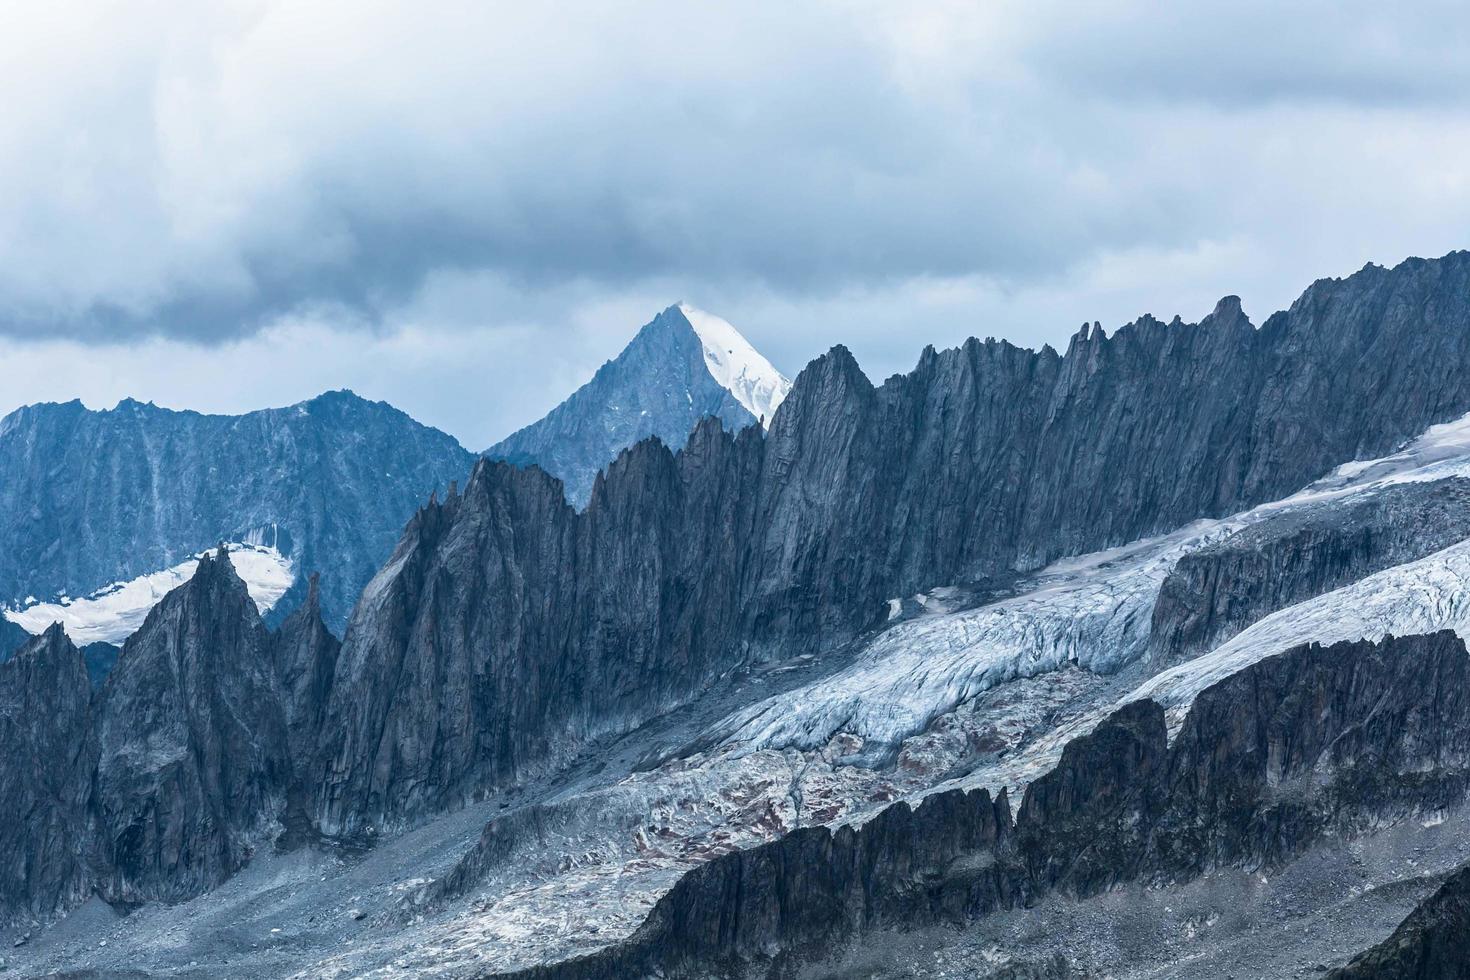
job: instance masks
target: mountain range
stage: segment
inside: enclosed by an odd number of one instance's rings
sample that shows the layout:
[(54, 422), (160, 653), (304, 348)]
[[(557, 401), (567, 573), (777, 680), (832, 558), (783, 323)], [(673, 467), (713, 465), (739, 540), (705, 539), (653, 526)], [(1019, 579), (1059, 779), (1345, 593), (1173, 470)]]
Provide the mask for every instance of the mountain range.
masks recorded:
[(533, 463), (562, 480), (568, 498), (579, 508), (586, 505), (596, 475), (613, 461), (620, 451), (651, 436), (670, 446), (681, 446), (698, 420), (716, 417), (732, 432), (753, 424), (768, 424), (790, 388), (790, 383), (725, 320), (683, 304), (671, 306), (642, 328), (624, 351), (599, 369), (594, 378), (540, 420), (516, 432), (484, 452), (487, 457), (519, 464)]
[[(340, 634), (358, 594), (388, 555), (405, 520), (428, 498), (467, 476), (475, 458), (447, 434), (420, 424), (389, 405), (338, 390), (292, 406), (227, 417), (173, 411), (127, 399), (109, 411), (89, 411), (79, 401), (23, 407), (0, 420), (0, 601), (33, 634), (60, 619), (78, 642), (122, 643), (161, 596), (191, 574), (200, 554), (223, 541), (254, 560), (240, 569), (268, 620), (278, 622), (302, 601), (308, 574), (322, 571), (321, 604), (327, 625)], [(730, 326), (718, 318), (683, 305), (671, 307), (642, 329), (621, 355), (540, 422), (513, 435), (489, 452), (523, 465), (535, 464), (563, 479), (573, 503), (583, 504), (594, 478), (620, 450), (650, 435), (680, 443), (700, 417), (713, 416), (736, 428), (770, 417), (790, 384)], [(16, 646), (0, 635), (0, 651)]]
[[(1462, 977), (1470, 744), (1470, 252), (1321, 280), (1257, 327), (1230, 296), (1197, 324), (1144, 317), (1111, 333), (1086, 324), (1061, 353), (987, 341), (922, 352), (914, 370), (875, 387), (841, 346), (813, 360), (790, 385), (697, 310), (671, 306), (563, 406), (456, 475), (424, 468), (430, 496), (401, 482), (404, 523), (333, 635), (328, 586), (343, 562), (287, 520), (279, 549), (254, 511), (226, 547), (152, 556), (150, 568), (188, 557), (189, 573), (152, 607), (95, 693), (83, 654), (61, 628), (46, 629), (0, 666), (0, 781), (0, 920), (20, 975), (610, 977), (1124, 977)], [(249, 549), (269, 549), (322, 574), (262, 616)], [(471, 462), (451, 444), (443, 468)], [(329, 509), (340, 522), (367, 505)]]

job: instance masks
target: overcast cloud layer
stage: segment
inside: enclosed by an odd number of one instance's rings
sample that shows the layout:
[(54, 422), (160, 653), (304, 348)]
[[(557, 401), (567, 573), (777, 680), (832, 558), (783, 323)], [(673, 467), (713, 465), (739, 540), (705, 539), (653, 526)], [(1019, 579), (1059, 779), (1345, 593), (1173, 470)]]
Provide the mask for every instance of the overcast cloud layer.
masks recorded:
[(100, 408), (126, 395), (199, 410), (242, 411), (345, 386), (394, 403), (478, 449), (545, 412), (661, 308), (682, 298), (727, 317), (790, 375), (833, 343), (846, 342), (875, 379), (911, 366), (924, 344), (954, 345), (970, 334), (1060, 346), (1083, 319), (1115, 326), (1145, 312), (1197, 320), (1222, 293), (1239, 293), (1257, 323), (1318, 277), (1470, 245), (1470, 16), (1461, 5), (1052, 3), (558, 4), (319, 2), (47, 4), (7, 11), (0, 64), (0, 408), (77, 396)]

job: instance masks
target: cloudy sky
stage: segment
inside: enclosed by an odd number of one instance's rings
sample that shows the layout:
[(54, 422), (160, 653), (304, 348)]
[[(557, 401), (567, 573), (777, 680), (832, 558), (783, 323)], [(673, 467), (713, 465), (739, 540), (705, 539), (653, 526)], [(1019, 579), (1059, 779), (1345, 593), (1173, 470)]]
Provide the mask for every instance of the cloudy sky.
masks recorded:
[(1084, 319), (1113, 327), (1142, 313), (1199, 319), (1223, 293), (1238, 293), (1257, 323), (1319, 277), (1470, 246), (1470, 13), (1457, 3), (916, 3), (673, 3), (70, 2), (7, 3), (0, 48), (0, 408), (77, 397), (101, 409), (128, 395), (170, 406), (232, 412), (292, 402), (336, 386), (390, 401), (479, 449), (554, 405), (664, 306), (683, 299), (729, 318), (788, 375), (836, 342), (847, 343), (874, 379), (911, 367), (923, 345), (952, 346), (970, 334), (1059, 347)]

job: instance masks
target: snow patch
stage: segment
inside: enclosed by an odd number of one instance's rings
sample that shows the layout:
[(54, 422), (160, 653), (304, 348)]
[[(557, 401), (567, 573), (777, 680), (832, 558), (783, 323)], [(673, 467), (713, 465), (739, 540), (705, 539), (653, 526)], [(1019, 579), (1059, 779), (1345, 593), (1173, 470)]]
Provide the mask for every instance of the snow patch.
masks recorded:
[[(21, 607), (3, 609), (3, 616), (33, 634), (41, 633), (54, 622), (61, 622), (69, 637), (80, 646), (94, 642), (121, 643), (141, 626), (149, 611), (171, 590), (189, 581), (203, 556), (215, 554), (218, 549), (209, 549), (174, 566), (124, 582), (116, 582), (84, 597), (72, 598), (62, 593), (50, 602), (39, 602), (30, 597)], [(227, 543), (230, 559), (262, 614), (274, 606), (295, 581), (294, 564), (274, 547), (259, 543)]]
[(732, 393), (735, 399), (764, 425), (768, 425), (775, 412), (790, 390), (791, 383), (728, 322), (722, 318), (682, 303), (678, 307), (701, 341), (706, 367), (719, 385)]
[(1470, 541), (1463, 541), (1425, 558), (1381, 571), (1344, 587), (1270, 614), (1207, 654), (1156, 675), (1136, 689), (1125, 701), (1153, 698), (1168, 709), (1172, 727), (1177, 726), (1199, 692), (1261, 660), (1310, 641), (1325, 644), (1354, 640), (1380, 640), (1387, 635), (1418, 635), (1449, 628), (1470, 640)]

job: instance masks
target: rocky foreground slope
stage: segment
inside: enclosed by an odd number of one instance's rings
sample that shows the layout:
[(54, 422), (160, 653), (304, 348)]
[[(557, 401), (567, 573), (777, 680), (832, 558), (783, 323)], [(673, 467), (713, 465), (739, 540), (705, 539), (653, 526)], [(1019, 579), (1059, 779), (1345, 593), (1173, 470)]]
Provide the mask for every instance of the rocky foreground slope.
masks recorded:
[(1354, 959), (1346, 966), (1328, 973), (1329, 980), (1462, 980), (1470, 975), (1470, 865), (1452, 874), (1434, 893), (1418, 905), (1389, 938)]

